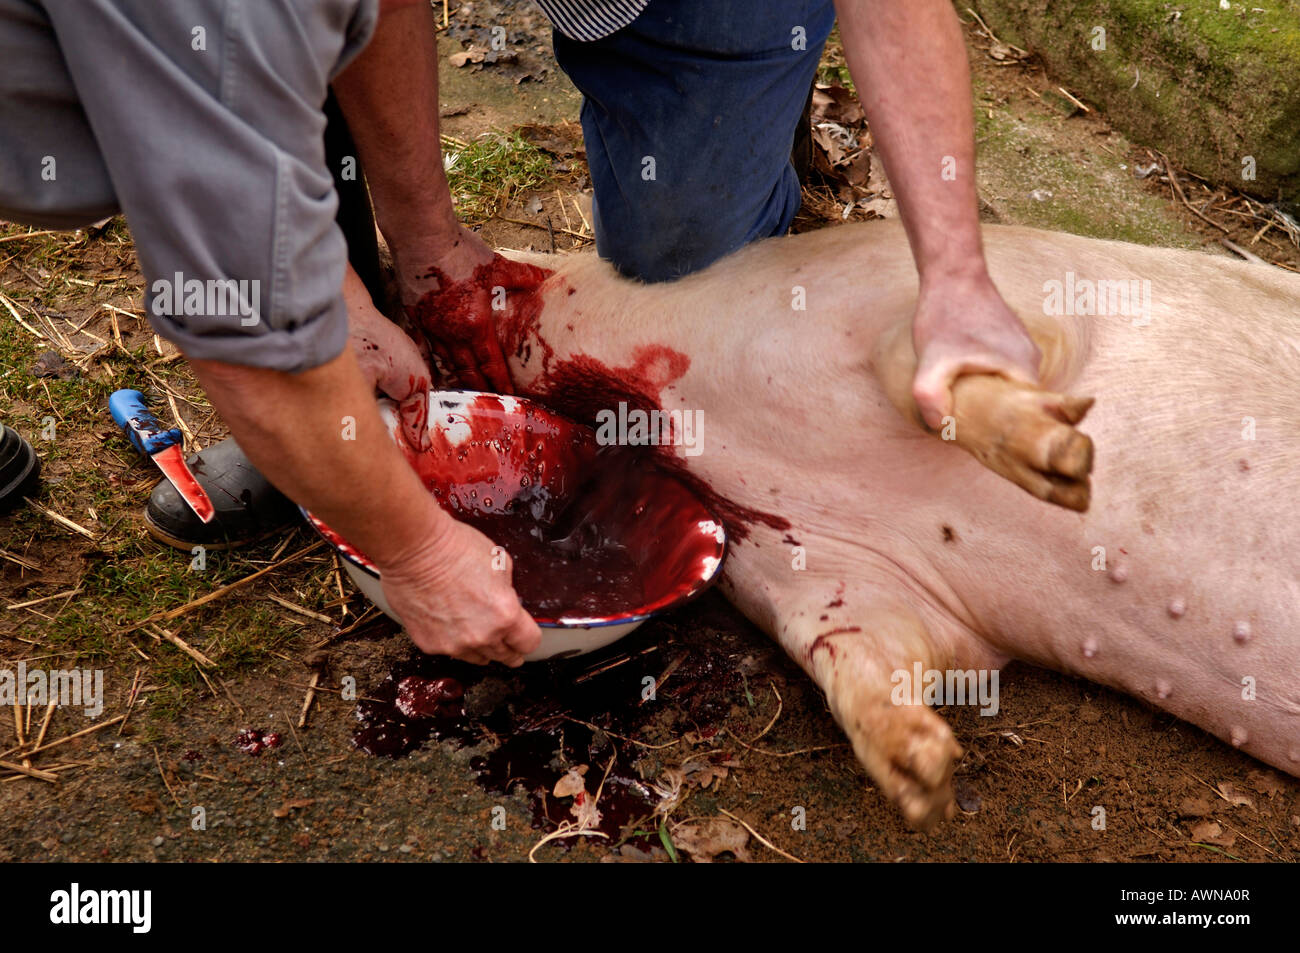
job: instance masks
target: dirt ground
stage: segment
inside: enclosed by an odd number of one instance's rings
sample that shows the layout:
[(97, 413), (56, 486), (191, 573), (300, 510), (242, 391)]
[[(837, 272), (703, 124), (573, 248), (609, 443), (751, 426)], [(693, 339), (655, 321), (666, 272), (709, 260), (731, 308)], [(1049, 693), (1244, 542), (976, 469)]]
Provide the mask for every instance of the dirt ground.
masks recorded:
[[(124, 385), (142, 388), (165, 418), (184, 420), (197, 447), (225, 433), (173, 349), (152, 336), (140, 313), (140, 279), (126, 231), (119, 222), (73, 236), (18, 238), (26, 229), (0, 231), (0, 416), (33, 438), (53, 423), (54, 440), (37, 440), (47, 475), (37, 505), (0, 519), (0, 666), (103, 668), (105, 708), (96, 718), (66, 710), (0, 712), (0, 760), (52, 773), (58, 782), (0, 769), (0, 860), (345, 860), (502, 861), (536, 860), (1079, 861), (1294, 861), (1300, 853), (1300, 784), (1141, 702), (1082, 681), (1015, 664), (1002, 671), (999, 714), (985, 718), (969, 707), (943, 711), (965, 752), (955, 779), (961, 813), (930, 836), (908, 831), (858, 766), (815, 688), (775, 645), (713, 593), (598, 654), (512, 673), (416, 657), (399, 632), (351, 589), (332, 558), (305, 529), (240, 552), (208, 552), (202, 566), (145, 538), (139, 510), (157, 478), (116, 435), (104, 405), (109, 392)], [(1221, 232), (1198, 219), (1160, 170), (1137, 179), (1152, 158), (1055, 93), (1061, 82), (1032, 65), (990, 57), (991, 40), (970, 24), (982, 166), (980, 189), (985, 218), (1219, 252)], [(565, 250), (590, 244), (580, 139), (573, 130), (579, 101), (555, 66), (540, 16), (522, 1), (479, 0), (456, 7), (440, 41), (444, 57), (469, 52), (465, 66), (443, 65), (444, 132), (452, 149), (524, 124), (551, 164), (545, 183), (506, 190), (482, 234), (499, 246)], [(393, 705), (402, 679), (454, 678), (465, 692), (416, 718)], [(1285, 266), (1300, 266), (1296, 249), (1245, 220), (1230, 238)], [(506, 22), (515, 57), (474, 63), (489, 24)], [(570, 822), (594, 800), (601, 822), (575, 834)], [(822, 78), (837, 82), (843, 59), (831, 48)], [(302, 728), (299, 715), (311, 679), (320, 686)], [(1198, 182), (1180, 184), (1200, 209)]]

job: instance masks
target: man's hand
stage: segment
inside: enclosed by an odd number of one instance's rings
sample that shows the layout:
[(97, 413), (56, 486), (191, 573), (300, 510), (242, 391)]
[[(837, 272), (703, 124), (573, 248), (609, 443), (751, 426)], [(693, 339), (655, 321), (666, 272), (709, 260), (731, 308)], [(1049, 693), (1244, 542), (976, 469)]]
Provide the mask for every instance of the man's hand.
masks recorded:
[(952, 385), (962, 374), (989, 373), (1032, 385), (1037, 385), (1041, 354), (1020, 320), (1008, 307), (986, 274), (972, 279), (942, 279), (923, 285), (913, 324), (913, 343), (919, 361), (913, 384), (913, 395), (928, 427), (941, 429), (943, 418), (952, 414)]
[[(499, 339), (497, 321), (500, 295), (508, 307), (513, 296), (533, 293), (549, 273), (533, 266), (514, 262), (494, 253), (470, 230), (461, 226), (458, 237), (445, 242), (416, 272), (416, 278), (402, 278), (403, 298), (411, 323), (422, 330), (432, 352), (444, 369), (464, 388), (508, 394), (514, 390)], [(401, 270), (410, 274), (409, 258), (399, 264)]]
[[(541, 633), (521, 607), (512, 589), (508, 558), (505, 571), (493, 569), (492, 544), (482, 534), (455, 521), (439, 507), (386, 431), (374, 402), (373, 391), (360, 372), (350, 348), (328, 363), (296, 374), (192, 359), (195, 375), (250, 459), (278, 489), (305, 507), (373, 560), (380, 571), (392, 608), (401, 616), (411, 637), (426, 651), (446, 651), (476, 662), (495, 658), (512, 663), (537, 646)], [(341, 436), (339, 420), (354, 417), (355, 428), (347, 437)]]
[(486, 536), (466, 524), (447, 520), (446, 529), (421, 555), (390, 568), (380, 567), (384, 592), (393, 611), (403, 620), (405, 631), (419, 649), (427, 653), (449, 655), (478, 665), (497, 660), (513, 668), (523, 663), (523, 657), (538, 647), (541, 631), (521, 605), (511, 585), (512, 563), (504, 551), (494, 552), (495, 546)]
[(369, 45), (332, 85), (361, 154), (378, 224), (392, 253), (407, 313), (415, 316), (435, 358), (466, 387), (510, 393), (511, 383), (496, 335), (490, 303), (491, 286), (515, 287), (499, 276), (485, 283), (486, 293), (463, 294), (481, 268), (492, 265), (496, 256), (474, 233), (458, 224), (442, 160), (439, 127), (437, 25), (431, 5), (424, 2), (407, 6), (396, 2), (384, 14)]
[(345, 278), (343, 292), (349, 318), (349, 334), (352, 348), (364, 378), (371, 386), (399, 403), (400, 418), (406, 439), (412, 446), (424, 449), (429, 445), (427, 396), (431, 386), (430, 370), (418, 348), (408, 335), (378, 311), (360, 279), (349, 265)]

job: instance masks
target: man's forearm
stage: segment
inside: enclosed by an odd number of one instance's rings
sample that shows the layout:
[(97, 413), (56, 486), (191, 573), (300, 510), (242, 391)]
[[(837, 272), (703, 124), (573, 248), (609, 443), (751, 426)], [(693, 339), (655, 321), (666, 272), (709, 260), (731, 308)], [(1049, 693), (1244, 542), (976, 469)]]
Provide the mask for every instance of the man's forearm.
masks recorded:
[(388, 434), (350, 348), (332, 361), (297, 375), (212, 361), (190, 361), (202, 386), (251, 461), (278, 489), (313, 512), (382, 568), (401, 565), (437, 547), (438, 537), (451, 520), (435, 503)]
[(980, 239), (974, 175), (973, 110), (969, 66), (959, 22), (949, 0), (836, 0), (845, 54), (891, 184), (895, 191), (923, 284), (944, 277), (981, 275), (985, 270)]
[(439, 130), (438, 73), (435, 19), (430, 5), (422, 2), (385, 8), (372, 39), (358, 58), (333, 82), (333, 89), (361, 155), (378, 222), (399, 265), (404, 258), (423, 256), (432, 248), (457, 239), (458, 227), (443, 166)]

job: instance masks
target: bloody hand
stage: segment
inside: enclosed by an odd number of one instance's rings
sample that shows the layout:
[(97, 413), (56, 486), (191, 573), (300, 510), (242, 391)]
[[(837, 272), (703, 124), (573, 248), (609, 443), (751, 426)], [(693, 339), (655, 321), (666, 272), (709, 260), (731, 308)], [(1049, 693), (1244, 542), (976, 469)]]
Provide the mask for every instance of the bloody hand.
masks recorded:
[(444, 368), (457, 377), (460, 384), (470, 389), (507, 394), (514, 392), (498, 332), (498, 318), (510, 312), (514, 295), (531, 295), (550, 274), (545, 270), (495, 255), (491, 260), (476, 267), (467, 279), (453, 280), (438, 268), (431, 268), (425, 277), (437, 279), (438, 287), (425, 293), (416, 304), (406, 308), (412, 323), (424, 332), (432, 351)]
[(348, 312), (350, 342), (363, 376), (372, 387), (397, 402), (403, 432), (412, 445), (422, 448), (428, 446), (427, 419), (427, 396), (431, 386), (431, 376), (427, 363), (412, 339), (376, 309), (364, 285), (350, 267), (345, 276), (343, 292)]

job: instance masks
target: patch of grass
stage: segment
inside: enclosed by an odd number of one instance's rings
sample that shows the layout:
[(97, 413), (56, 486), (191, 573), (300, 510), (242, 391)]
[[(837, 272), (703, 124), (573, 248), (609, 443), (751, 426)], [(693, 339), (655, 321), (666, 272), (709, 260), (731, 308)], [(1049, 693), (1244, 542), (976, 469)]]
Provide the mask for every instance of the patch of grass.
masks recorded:
[(487, 133), (467, 145), (444, 139), (445, 159), (448, 179), (458, 216), (468, 225), (481, 225), (499, 213), (511, 199), (523, 192), (547, 186), (552, 176), (552, 161), (549, 155), (527, 141), (517, 132), (505, 133)]
[[(54, 615), (47, 618), (34, 616), (18, 625), (17, 635), (40, 642), (42, 653), (56, 653), (68, 664), (91, 664), (111, 670), (125, 686), (136, 666), (144, 667), (146, 680), (158, 688), (150, 693), (149, 717), (170, 721), (184, 712), (195, 693), (209, 689), (193, 659), (168, 642), (161, 641), (143, 629), (123, 633), (122, 629), (160, 610), (178, 607), (257, 570), (270, 554), (269, 544), (244, 552), (208, 551), (204, 571), (193, 571), (187, 554), (159, 548), (129, 528), (104, 550), (84, 554), (85, 567), (78, 580), (83, 592), (67, 601), (42, 606)], [(301, 623), (265, 598), (266, 588), (255, 588), (193, 611), (164, 625), (216, 663), (204, 673), (212, 680), (230, 678), (250, 668), (285, 659), (300, 636)], [(291, 575), (277, 577), (280, 587), (288, 584), (302, 591), (320, 593), (324, 567), (306, 565), (287, 570)], [(301, 598), (302, 603), (319, 605), (324, 597)]]

